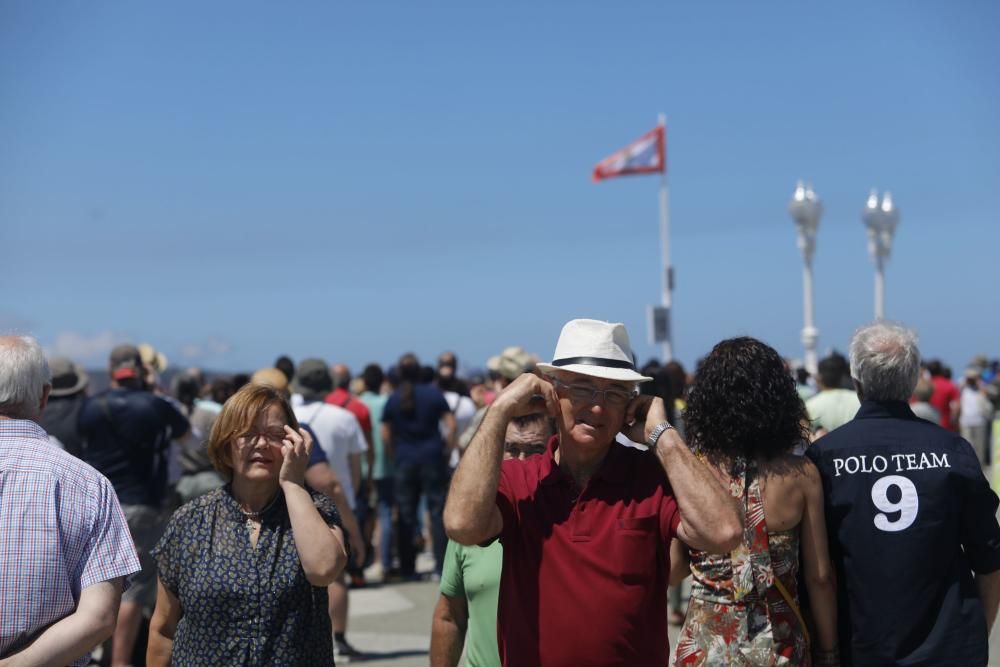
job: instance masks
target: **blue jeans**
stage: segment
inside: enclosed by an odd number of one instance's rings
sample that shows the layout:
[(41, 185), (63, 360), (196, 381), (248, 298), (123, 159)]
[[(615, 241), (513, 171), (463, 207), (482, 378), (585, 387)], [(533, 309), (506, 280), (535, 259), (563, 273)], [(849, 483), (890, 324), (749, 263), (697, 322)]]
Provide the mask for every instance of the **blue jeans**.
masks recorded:
[(435, 568), (439, 575), (443, 564), (447, 540), (443, 526), (443, 509), (447, 484), (447, 467), (443, 457), (439, 461), (424, 463), (395, 463), (395, 491), (399, 509), (398, 545), (400, 558), (400, 571), (403, 576), (412, 576), (415, 572), (416, 553), (413, 540), (417, 525), (418, 503), (422, 492), (426, 497), (431, 531)]
[(394, 491), (395, 481), (391, 476), (386, 478), (374, 480), (377, 497), (377, 513), (379, 524), (379, 544), (380, 560), (382, 564), (384, 573), (388, 573), (392, 567), (393, 555), (393, 508), (395, 504), (395, 495)]

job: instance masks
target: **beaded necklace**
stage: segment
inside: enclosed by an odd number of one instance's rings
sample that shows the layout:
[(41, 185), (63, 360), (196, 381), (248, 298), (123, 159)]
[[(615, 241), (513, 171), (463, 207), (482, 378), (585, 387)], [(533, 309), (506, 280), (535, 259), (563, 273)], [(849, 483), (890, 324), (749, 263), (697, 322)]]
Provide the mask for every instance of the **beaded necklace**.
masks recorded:
[(255, 524), (261, 523), (262, 515), (268, 511), (275, 503), (278, 497), (278, 493), (276, 493), (272, 498), (264, 507), (257, 511), (251, 511), (245, 510), (242, 506), (238, 504), (239, 509), (244, 516), (246, 521), (246, 527), (251, 533), (255, 528)]

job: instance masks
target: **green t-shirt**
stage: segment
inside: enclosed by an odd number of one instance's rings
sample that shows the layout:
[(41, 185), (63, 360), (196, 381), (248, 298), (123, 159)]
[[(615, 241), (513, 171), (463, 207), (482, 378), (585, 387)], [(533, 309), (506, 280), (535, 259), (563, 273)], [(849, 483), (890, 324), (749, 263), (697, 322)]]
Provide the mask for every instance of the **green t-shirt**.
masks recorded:
[(821, 428), (827, 431), (831, 431), (852, 420), (860, 407), (860, 402), (855, 391), (844, 389), (831, 389), (821, 391), (807, 400), (806, 405), (813, 430)]
[[(368, 407), (372, 426), (372, 443), (374, 451), (374, 461), (372, 478), (376, 480), (386, 479), (392, 476), (392, 467), (387, 458), (381, 430), (382, 415), (388, 396), (376, 394), (372, 392), (366, 391), (360, 395), (361, 401)], [(362, 469), (363, 477), (367, 476), (367, 459), (362, 456)]]
[(449, 597), (467, 597), (469, 616), (465, 645), (465, 662), (470, 667), (500, 667), (499, 651), (497, 641), (497, 611), (503, 552), (499, 539), (487, 547), (465, 546), (449, 540), (446, 551), (440, 585), (440, 592)]

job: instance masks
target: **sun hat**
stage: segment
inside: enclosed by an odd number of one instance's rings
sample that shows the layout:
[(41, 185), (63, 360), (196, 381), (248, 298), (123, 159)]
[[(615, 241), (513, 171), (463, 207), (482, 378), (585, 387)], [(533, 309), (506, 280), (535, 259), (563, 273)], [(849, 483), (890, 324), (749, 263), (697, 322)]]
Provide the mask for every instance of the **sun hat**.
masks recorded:
[(167, 357), (162, 353), (157, 350), (149, 343), (142, 343), (138, 345), (138, 350), (144, 365), (159, 373), (165, 371), (168, 365)]
[(620, 381), (643, 382), (651, 381), (653, 378), (642, 375), (636, 371), (628, 335), (624, 325), (589, 319), (574, 319), (565, 324), (561, 331), (551, 363), (538, 363), (537, 368), (544, 373), (559, 370), (600, 378)]
[(529, 372), (535, 365), (535, 358), (519, 346), (512, 346), (504, 349), (500, 355), (489, 358), (487, 362), (488, 368), (509, 380), (514, 380), (525, 372)]
[(295, 375), (290, 385), (292, 392), (300, 394), (307, 400), (316, 400), (322, 398), (333, 390), (333, 380), (326, 362), (318, 358), (310, 358), (302, 361), (296, 370)]
[(55, 397), (69, 396), (77, 393), (85, 389), (90, 379), (83, 368), (66, 357), (55, 357), (49, 360), (49, 366), (52, 378), (50, 396)]

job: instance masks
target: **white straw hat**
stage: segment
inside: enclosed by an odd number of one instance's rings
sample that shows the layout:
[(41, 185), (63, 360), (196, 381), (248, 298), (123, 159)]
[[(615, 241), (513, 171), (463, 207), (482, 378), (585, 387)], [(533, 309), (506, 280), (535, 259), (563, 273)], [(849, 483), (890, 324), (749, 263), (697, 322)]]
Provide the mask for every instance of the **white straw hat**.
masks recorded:
[(589, 376), (620, 381), (645, 382), (654, 379), (642, 375), (636, 371), (628, 335), (623, 324), (587, 319), (574, 319), (564, 325), (557, 343), (551, 364), (539, 363), (536, 367), (543, 373), (561, 370)]

